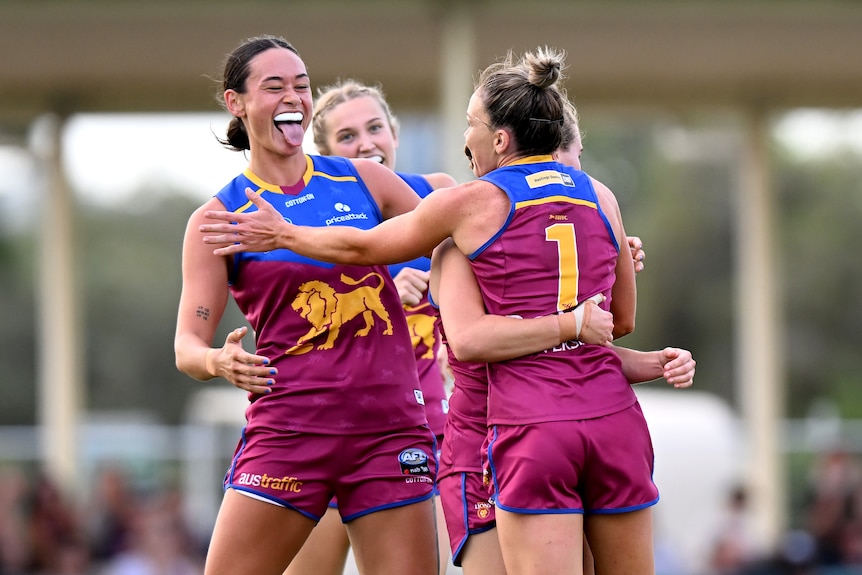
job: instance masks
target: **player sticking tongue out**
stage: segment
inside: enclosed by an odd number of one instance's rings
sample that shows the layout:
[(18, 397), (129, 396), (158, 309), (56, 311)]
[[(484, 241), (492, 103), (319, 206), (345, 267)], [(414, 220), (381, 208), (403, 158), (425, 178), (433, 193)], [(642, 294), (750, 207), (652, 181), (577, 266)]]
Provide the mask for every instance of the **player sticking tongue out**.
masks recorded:
[(286, 112), (277, 115), (274, 119), (275, 124), (282, 133), (289, 144), (296, 146), (302, 145), (304, 137), (304, 129), (301, 124), (303, 117), (302, 112)]

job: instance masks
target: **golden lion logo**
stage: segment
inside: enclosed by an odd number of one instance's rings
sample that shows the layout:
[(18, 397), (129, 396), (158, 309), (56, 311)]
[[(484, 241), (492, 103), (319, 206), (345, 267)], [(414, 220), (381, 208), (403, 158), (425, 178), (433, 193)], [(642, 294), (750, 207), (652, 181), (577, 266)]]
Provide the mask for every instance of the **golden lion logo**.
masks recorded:
[(379, 282), (377, 287), (362, 286), (345, 293), (339, 293), (324, 281), (314, 280), (303, 283), (299, 288), (299, 293), (290, 306), (313, 326), (307, 333), (298, 339), (296, 344), (284, 353), (291, 355), (300, 355), (310, 351), (315, 347), (311, 340), (328, 331), (327, 339), (316, 348), (320, 350), (331, 349), (339, 335), (341, 328), (349, 321), (360, 316), (364, 319), (365, 325), (355, 333), (353, 337), (366, 336), (374, 325), (375, 315), (387, 324), (383, 335), (392, 335), (394, 330), (387, 311), (383, 306), (380, 294), (384, 285), (384, 279), (380, 274), (372, 272), (355, 281), (342, 273), (341, 282), (350, 285), (359, 285), (374, 276)]
[(431, 304), (426, 303), (417, 307), (413, 307), (405, 306), (405, 310), (409, 312), (406, 317), (413, 348), (417, 349), (421, 342), (426, 346), (426, 350), (420, 358), (429, 359), (434, 358), (435, 330), (434, 332), (435, 321), (434, 317), (421, 312), (420, 310), (429, 306)]

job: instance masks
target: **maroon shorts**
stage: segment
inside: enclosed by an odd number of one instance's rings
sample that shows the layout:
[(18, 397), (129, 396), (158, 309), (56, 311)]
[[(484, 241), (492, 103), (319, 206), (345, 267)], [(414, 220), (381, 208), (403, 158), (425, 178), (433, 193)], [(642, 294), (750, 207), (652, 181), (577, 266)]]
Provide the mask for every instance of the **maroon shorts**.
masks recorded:
[(490, 495), (489, 489), (483, 480), (483, 474), (478, 472), (455, 472), (437, 481), (452, 553), (454, 566), (461, 566), (461, 555), (469, 536), (489, 530), (496, 526), (494, 505), (489, 501)]
[(244, 429), (225, 479), (225, 488), (232, 488), (254, 497), (293, 509), (315, 520), (320, 520), (333, 496), (337, 498), (338, 507), (344, 522), (372, 512), (410, 504), (431, 498), (437, 466), (435, 438), (426, 425), (414, 428), (369, 435), (323, 435), (265, 429)]
[(495, 425), (492, 431), (488, 452), (496, 505), (503, 510), (520, 513), (622, 513), (654, 505), (658, 500), (658, 490), (653, 480), (654, 453), (648, 428), (639, 404), (607, 416), (583, 420), (546, 422), (519, 426)]

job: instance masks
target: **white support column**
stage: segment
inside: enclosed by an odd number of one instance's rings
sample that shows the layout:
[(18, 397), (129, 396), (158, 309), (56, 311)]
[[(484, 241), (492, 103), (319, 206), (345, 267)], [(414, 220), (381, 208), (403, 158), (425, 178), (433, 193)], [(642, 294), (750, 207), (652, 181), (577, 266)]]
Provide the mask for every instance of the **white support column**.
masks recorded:
[(463, 152), (464, 146), (463, 134), (466, 128), (465, 116), (468, 102), (473, 89), (473, 76), (478, 73), (476, 58), (472, 3), (454, 2), (441, 11), (441, 62), (443, 131), (441, 140), (443, 164), (442, 169), (451, 175), (460, 183), (471, 180), (475, 177), (469, 169), (467, 159)]
[(37, 328), (38, 337), (37, 356), (37, 424), (39, 429), (41, 456), (45, 469), (52, 479), (69, 492), (77, 490), (79, 478), (78, 422), (82, 401), (80, 343), (83, 333), (79, 325), (77, 292), (74, 273), (77, 252), (74, 240), (74, 201), (63, 171), (61, 147), (62, 119), (53, 115), (46, 115), (36, 120), (31, 131), (31, 150), (37, 160), (41, 176), (38, 231), (39, 241)]
[(783, 331), (780, 327), (781, 296), (777, 289), (778, 259), (775, 247), (773, 222), (775, 210), (768, 154), (768, 126), (764, 114), (755, 113), (747, 118), (740, 162), (741, 179), (736, 204), (736, 253), (738, 265), (736, 272), (736, 338), (737, 348), (736, 391), (745, 424), (749, 450), (747, 481), (751, 490), (751, 499), (757, 527), (766, 544), (776, 545), (786, 526), (786, 487), (779, 428), (784, 412), (783, 372), (781, 368), (783, 353)]

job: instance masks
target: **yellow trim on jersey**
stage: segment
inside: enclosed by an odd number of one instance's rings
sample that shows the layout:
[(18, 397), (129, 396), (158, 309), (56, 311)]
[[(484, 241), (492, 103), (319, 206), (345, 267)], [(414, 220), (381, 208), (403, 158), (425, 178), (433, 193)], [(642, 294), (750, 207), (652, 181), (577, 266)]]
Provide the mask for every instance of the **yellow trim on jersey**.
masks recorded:
[(546, 162), (550, 162), (554, 161), (552, 155), (537, 155), (535, 156), (528, 156), (514, 161), (506, 165), (510, 166), (527, 164), (532, 163)]
[[(342, 182), (356, 182), (359, 180), (354, 176), (336, 176), (323, 172), (314, 170), (314, 164), (311, 156), (306, 154), (306, 169), (302, 177), (303, 182), (307, 186), (313, 177), (322, 177), (333, 181)], [(271, 184), (263, 180), (252, 172), (248, 168), (242, 173), (259, 188), (254, 192), (259, 195), (265, 191), (284, 195), (284, 191), (279, 186)], [(250, 201), (235, 210), (235, 213), (240, 213), (245, 211), (254, 204)]]
[[(283, 195), (285, 193), (280, 186), (272, 184), (263, 180), (248, 169), (247, 169), (242, 173), (259, 188), (256, 193), (261, 193), (262, 191), (266, 191)], [(326, 175), (319, 172), (315, 172), (313, 168), (313, 160), (309, 155), (305, 155), (306, 163), (306, 168), (302, 178), (305, 185), (307, 185), (314, 175)]]
[(266, 191), (279, 194), (283, 194), (283, 192), (279, 186), (266, 182), (252, 172), (247, 167), (242, 174), (258, 187), (256, 191), (259, 195), (262, 191)]
[(323, 172), (319, 172), (315, 171), (312, 175), (323, 177), (334, 181), (343, 182), (347, 181), (348, 182), (356, 182), (357, 178), (353, 176), (335, 176)]
[[(246, 168), (242, 174), (259, 188), (254, 192), (259, 195), (264, 191), (284, 195), (284, 191), (278, 186), (265, 181)], [(307, 185), (313, 175), (317, 174), (313, 169), (313, 162), (310, 156), (305, 155), (306, 161), (306, 169), (302, 177), (304, 184)], [(254, 204), (250, 201), (235, 210), (235, 213), (242, 213)]]
[(592, 201), (564, 196), (549, 196), (546, 197), (523, 201), (515, 203), (515, 209), (548, 203), (560, 202), (586, 206), (596, 210), (597, 204)]
[[(264, 191), (268, 191), (281, 194), (283, 193), (278, 187), (268, 184), (254, 174), (247, 168), (242, 174), (259, 187), (253, 192), (259, 195)], [(254, 205), (249, 199), (249, 201), (235, 210), (234, 213), (242, 213)]]
[(305, 156), (306, 160), (306, 170), (303, 176), (303, 180), (306, 187), (316, 173), (313, 169), (313, 162), (312, 157), (306, 154)]
[(315, 176), (322, 177), (333, 181), (340, 182), (356, 182), (357, 178), (354, 176), (336, 176), (323, 172), (318, 171), (314, 171), (313, 174)]

